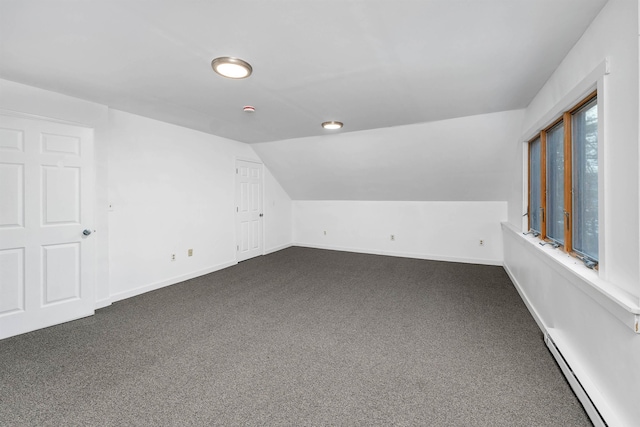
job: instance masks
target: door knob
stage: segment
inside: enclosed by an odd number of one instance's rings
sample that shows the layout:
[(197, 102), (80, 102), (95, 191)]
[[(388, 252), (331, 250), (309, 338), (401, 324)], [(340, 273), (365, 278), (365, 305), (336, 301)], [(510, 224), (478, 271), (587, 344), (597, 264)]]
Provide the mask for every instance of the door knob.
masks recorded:
[(89, 229), (86, 229), (85, 230), (84, 229), (82, 233), (84, 236), (88, 236), (93, 232)]
[(263, 217), (263, 213), (260, 213), (259, 216), (262, 217)]

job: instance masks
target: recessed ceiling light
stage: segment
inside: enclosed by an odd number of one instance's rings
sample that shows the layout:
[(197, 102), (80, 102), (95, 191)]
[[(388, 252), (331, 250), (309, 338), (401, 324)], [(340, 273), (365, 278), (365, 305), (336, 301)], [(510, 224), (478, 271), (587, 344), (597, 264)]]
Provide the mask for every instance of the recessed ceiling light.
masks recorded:
[(338, 121), (328, 121), (322, 123), (322, 126), (324, 129), (333, 130), (339, 129), (343, 127), (343, 123)]
[(252, 68), (250, 64), (241, 59), (230, 57), (220, 57), (214, 59), (211, 64), (214, 71), (224, 77), (235, 79), (242, 79), (250, 76), (252, 72)]

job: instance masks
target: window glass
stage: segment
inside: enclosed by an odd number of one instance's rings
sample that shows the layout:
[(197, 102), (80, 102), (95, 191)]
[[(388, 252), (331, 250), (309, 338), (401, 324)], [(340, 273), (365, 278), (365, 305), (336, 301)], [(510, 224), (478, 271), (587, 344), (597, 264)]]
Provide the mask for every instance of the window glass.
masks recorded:
[(573, 203), (573, 250), (598, 261), (598, 129), (597, 99), (594, 99), (574, 113), (572, 119), (572, 176), (573, 193), (572, 197)]
[(546, 145), (547, 178), (546, 223), (547, 228), (546, 233), (551, 240), (564, 244), (564, 125), (561, 121), (560, 123), (547, 132)]
[(560, 115), (549, 128), (540, 131), (538, 136), (529, 141), (529, 201), (529, 229), (534, 236), (554, 243), (553, 248), (559, 248), (583, 260), (587, 267), (596, 269), (599, 259), (598, 234), (599, 234), (598, 197), (598, 108), (595, 91), (573, 107)]
[(540, 138), (537, 138), (530, 143), (530, 199), (529, 201), (530, 229), (540, 233), (541, 231), (541, 182), (540, 178), (541, 166), (541, 145)]

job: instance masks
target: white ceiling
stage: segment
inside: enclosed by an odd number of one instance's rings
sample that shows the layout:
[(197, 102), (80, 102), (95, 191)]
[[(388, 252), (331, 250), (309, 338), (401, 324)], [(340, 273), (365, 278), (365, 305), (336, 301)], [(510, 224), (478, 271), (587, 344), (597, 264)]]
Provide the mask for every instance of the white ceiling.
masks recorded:
[[(346, 123), (342, 133), (525, 108), (607, 0), (269, 0), (154, 0), (0, 0), (0, 77), (104, 104), (122, 110), (248, 143), (272, 141), (327, 134), (319, 125), (325, 120), (340, 120)], [(251, 63), (255, 73), (247, 80), (225, 80), (210, 69), (211, 59), (225, 55), (241, 57)], [(243, 105), (255, 105), (256, 113), (242, 113)]]

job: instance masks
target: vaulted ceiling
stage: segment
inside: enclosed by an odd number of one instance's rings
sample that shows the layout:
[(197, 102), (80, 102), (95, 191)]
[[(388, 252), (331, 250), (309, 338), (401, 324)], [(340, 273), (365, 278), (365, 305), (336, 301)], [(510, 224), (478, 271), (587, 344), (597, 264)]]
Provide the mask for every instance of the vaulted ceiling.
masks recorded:
[[(319, 123), (328, 120), (344, 121), (342, 133), (426, 122), (524, 108), (600, 10), (607, 0), (300, 0), (238, 0), (234, 1), (174, 0), (0, 0), (0, 77), (104, 104), (114, 108), (244, 142), (253, 143), (326, 135)], [(240, 57), (251, 63), (255, 73), (246, 80), (226, 80), (211, 71), (211, 59), (224, 55)], [(243, 105), (255, 105), (256, 113), (243, 113)]]

